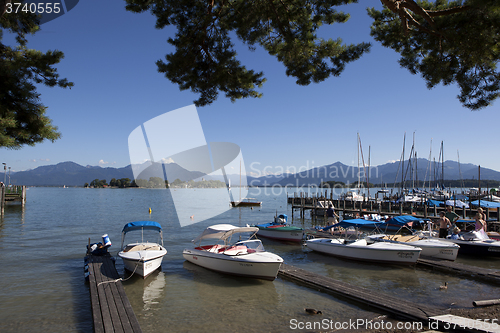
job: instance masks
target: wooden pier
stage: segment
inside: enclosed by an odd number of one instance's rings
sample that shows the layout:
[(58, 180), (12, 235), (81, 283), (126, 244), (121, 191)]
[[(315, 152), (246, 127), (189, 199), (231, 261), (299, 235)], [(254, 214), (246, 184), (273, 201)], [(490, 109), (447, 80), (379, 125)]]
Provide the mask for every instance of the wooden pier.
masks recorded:
[(427, 257), (420, 257), (417, 261), (417, 266), (419, 266), (441, 271), (448, 272), (452, 272), (454, 275), (457, 274), (468, 276), (474, 276), (475, 278), (498, 284), (500, 284), (500, 271), (496, 271), (492, 269), (483, 268), (475, 266), (472, 266), (450, 261), (446, 260), (439, 259)]
[[(311, 211), (311, 218), (314, 220), (322, 217), (326, 218), (326, 209), (329, 204), (333, 204), (335, 211), (345, 219), (351, 216), (358, 216), (362, 218), (365, 215), (377, 214), (381, 215), (394, 216), (406, 214), (412, 215), (418, 218), (438, 219), (440, 211), (446, 211), (446, 207), (429, 207), (426, 203), (427, 200), (423, 197), (421, 202), (412, 202), (394, 203), (390, 201), (372, 200), (355, 201), (341, 198), (334, 199), (331, 192), (329, 196), (326, 190), (324, 193), (319, 193), (314, 196), (309, 196), (302, 192), (298, 193), (294, 193), (294, 197), (287, 197), (287, 203), (292, 206), (292, 219), (294, 216), (294, 211), (299, 209), (300, 218), (304, 218), (307, 210)], [(497, 209), (483, 208), (487, 217), (489, 231), (500, 231), (500, 215)], [(454, 207), (453, 210), (463, 219), (471, 219), (477, 212), (477, 208), (462, 208)], [(498, 221), (492, 221), (495, 217)]]
[(24, 207), (26, 200), (26, 186), (11, 186), (7, 187), (4, 185), (0, 187), (0, 216), (3, 216), (5, 207), (5, 205), (10, 204), (15, 204), (20, 203)]
[(108, 254), (102, 256), (88, 255), (85, 262), (88, 266), (88, 279), (90, 292), (94, 331), (96, 333), (141, 333), (142, 331), (125, 292), (119, 276), (110, 255)]
[(417, 304), (404, 299), (397, 298), (387, 295), (378, 293), (371, 290), (339, 281), (286, 264), (282, 264), (278, 274), (281, 278), (293, 281), (300, 284), (308, 286), (314, 289), (346, 298), (372, 307), (400, 318), (413, 321), (428, 323), (430, 317), (444, 314), (445, 310), (441, 310), (427, 305)]

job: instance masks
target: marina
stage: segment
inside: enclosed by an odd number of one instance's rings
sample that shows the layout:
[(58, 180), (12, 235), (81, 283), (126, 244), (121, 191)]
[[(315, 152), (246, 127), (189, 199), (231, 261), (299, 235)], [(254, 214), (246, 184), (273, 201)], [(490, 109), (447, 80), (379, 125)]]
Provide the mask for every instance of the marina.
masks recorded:
[[(26, 207), (16, 206), (8, 207), (0, 225), (0, 261), (10, 269), (0, 271), (0, 277), (5, 287), (1, 291), (0, 332), (35, 331), (66, 332), (70, 331), (89, 332), (94, 329), (90, 291), (90, 286), (84, 283), (82, 257), (87, 239), (107, 234), (113, 243), (108, 252), (117, 259), (115, 266), (119, 276), (127, 276), (123, 262), (117, 255), (123, 226), (126, 222), (152, 220), (161, 223), (168, 252), (159, 269), (145, 278), (135, 275), (121, 283), (142, 331), (152, 332), (168, 328), (177, 332), (204, 332), (208, 325), (219, 332), (250, 331), (290, 332), (290, 320), (312, 320), (303, 308), (314, 308), (322, 311), (322, 318), (340, 322), (354, 318), (373, 319), (388, 313), (375, 306), (312, 288), (285, 278), (280, 271), (274, 281), (236, 277), (212, 271), (186, 261), (181, 254), (194, 238), (210, 225), (228, 223), (238, 226), (268, 223), (277, 213), (290, 215), (291, 206), (287, 204), (287, 193), (269, 196), (254, 189), (251, 195), (263, 203), (259, 209), (231, 208), (220, 216), (181, 228), (173, 215), (168, 191), (139, 189), (115, 189), (29, 188)], [(455, 263), (437, 261), (426, 266), (419, 260), (415, 266), (404, 267), (357, 262), (332, 257), (312, 251), (302, 244), (261, 238), (266, 250), (282, 257), (287, 267), (293, 266), (306, 272), (377, 293), (381, 299), (400, 299), (439, 310), (436, 315), (445, 314), (448, 308), (472, 308), (472, 302), (500, 298), (496, 274), (500, 269), (498, 258), (478, 259), (459, 255)], [(289, 224), (306, 230), (326, 222), (308, 217), (288, 219)], [(219, 190), (185, 190), (194, 200), (207, 191)], [(470, 273), (456, 270), (455, 264), (466, 265)], [(196, 218), (199, 213), (194, 206), (193, 211), (188, 213)], [(446, 282), (448, 286), (446, 292), (438, 289)], [(249, 317), (260, 318), (249, 324)], [(485, 279), (479, 275), (487, 272)], [(29, 313), (30, 321), (24, 320)]]

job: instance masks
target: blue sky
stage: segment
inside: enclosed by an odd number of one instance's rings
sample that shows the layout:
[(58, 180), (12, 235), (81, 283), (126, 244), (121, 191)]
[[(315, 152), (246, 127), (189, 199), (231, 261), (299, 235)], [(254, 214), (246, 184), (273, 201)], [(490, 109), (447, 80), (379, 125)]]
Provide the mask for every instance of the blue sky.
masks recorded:
[[(261, 90), (263, 98), (240, 100), (232, 103), (222, 95), (210, 106), (197, 108), (207, 142), (231, 142), (240, 145), (248, 173), (258, 176), (265, 170), (273, 174), (329, 164), (339, 161), (348, 165), (357, 165), (357, 132), (360, 134), (366, 161), (371, 146), (371, 165), (378, 165), (399, 159), (402, 151), (404, 132), (407, 136), (406, 152), (410, 151), (413, 133), (418, 157), (428, 158), (432, 141), (432, 158), (438, 159), (441, 141), (444, 141), (445, 160), (456, 160), (458, 150), (461, 163), (472, 163), (500, 171), (500, 156), (496, 150), (500, 116), (498, 104), (474, 113), (462, 107), (456, 98), (460, 91), (455, 85), (428, 90), (419, 75), (412, 75), (397, 64), (398, 54), (379, 45), (369, 35), (370, 20), (365, 11), (366, 1), (345, 8), (352, 16), (348, 23), (324, 28), (321, 32), (322, 37), (341, 38), (347, 43), (372, 42), (371, 52), (349, 65), (341, 76), (304, 87), (296, 85), (294, 79), (286, 76), (284, 66), (260, 49), (252, 52), (237, 41), (238, 58), (249, 68), (264, 72), (267, 81)], [(41, 26), (42, 30), (30, 38), (29, 47), (42, 50), (60, 49), (66, 56), (57, 67), (60, 74), (76, 84), (72, 89), (39, 87), (41, 102), (48, 107), (47, 113), (62, 134), (61, 139), (18, 150), (0, 149), (1, 161), (18, 171), (69, 161), (84, 165), (122, 167), (130, 164), (127, 139), (130, 133), (143, 123), (166, 112), (190, 105), (198, 96), (189, 91), (182, 91), (158, 72), (155, 63), (173, 50), (166, 40), (175, 34), (173, 26), (159, 31), (154, 28), (155, 19), (150, 13), (136, 14), (125, 11), (125, 1), (84, 0), (68, 13)], [(379, 3), (371, 1), (368, 5), (381, 7)]]

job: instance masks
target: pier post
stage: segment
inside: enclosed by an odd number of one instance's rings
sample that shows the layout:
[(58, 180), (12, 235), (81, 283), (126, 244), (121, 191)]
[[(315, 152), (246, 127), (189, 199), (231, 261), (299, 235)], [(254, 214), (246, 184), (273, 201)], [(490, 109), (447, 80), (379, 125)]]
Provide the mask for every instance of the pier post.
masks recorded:
[(0, 201), (0, 216), (3, 216), (4, 214), (5, 196), (5, 185), (3, 184), (0, 188), (1, 192)]
[(22, 207), (24, 208), (26, 201), (26, 187), (24, 184), (22, 187), (22, 199), (21, 197)]

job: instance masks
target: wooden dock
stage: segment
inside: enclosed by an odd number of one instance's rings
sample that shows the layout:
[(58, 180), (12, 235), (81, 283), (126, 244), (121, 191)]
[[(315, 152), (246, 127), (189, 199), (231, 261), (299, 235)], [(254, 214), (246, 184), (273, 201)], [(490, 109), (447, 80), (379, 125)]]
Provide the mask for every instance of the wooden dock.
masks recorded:
[(495, 283), (500, 284), (500, 271), (496, 271), (492, 269), (490, 269), (473, 266), (463, 264), (446, 260), (439, 259), (427, 257), (420, 257), (417, 261), (417, 266), (422, 266), (428, 268), (442, 271), (447, 272), (451, 272), (454, 274), (473, 276), (480, 279)]
[(102, 256), (88, 255), (85, 262), (88, 266), (88, 279), (90, 292), (92, 312), (95, 333), (141, 333), (142, 331), (125, 292), (119, 276), (110, 255), (108, 254)]
[[(294, 193), (294, 197), (287, 197), (287, 203), (292, 206), (292, 219), (294, 216), (294, 211), (299, 209), (300, 218), (304, 218), (306, 210), (310, 210), (312, 219), (319, 217), (326, 217), (326, 207), (331, 203), (333, 204), (337, 213), (342, 214), (344, 219), (347, 215), (363, 217), (365, 215), (375, 214), (392, 216), (397, 215), (409, 214), (419, 218), (424, 218), (437, 219), (439, 212), (447, 210), (445, 207), (430, 207), (426, 204), (427, 198), (422, 198), (421, 202), (407, 202), (395, 203), (389, 200), (371, 200), (355, 201), (347, 199), (333, 198), (333, 193), (328, 194), (326, 189), (324, 193), (318, 193), (314, 196), (309, 196), (302, 192), (298, 193)], [(500, 215), (497, 209), (484, 208), (487, 218), (490, 231), (496, 231), (500, 229), (500, 223), (494, 223), (490, 221), (495, 218), (500, 221)], [(454, 210), (462, 219), (471, 219), (477, 212), (477, 208), (461, 208), (455, 207)]]
[(317, 290), (343, 297), (372, 307), (380, 310), (385, 313), (389, 313), (397, 317), (413, 321), (417, 321), (427, 323), (430, 317), (444, 314), (445, 310), (441, 310), (427, 305), (417, 304), (404, 299), (400, 299), (364, 288), (339, 281), (286, 264), (282, 264), (280, 269), (278, 275), (284, 279), (290, 280), (300, 284), (308, 286)]
[(10, 204), (20, 204), (24, 207), (26, 200), (26, 186), (12, 186), (6, 187), (5, 185), (1, 186), (0, 184), (0, 216), (4, 216), (5, 205)]

